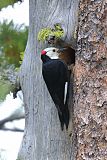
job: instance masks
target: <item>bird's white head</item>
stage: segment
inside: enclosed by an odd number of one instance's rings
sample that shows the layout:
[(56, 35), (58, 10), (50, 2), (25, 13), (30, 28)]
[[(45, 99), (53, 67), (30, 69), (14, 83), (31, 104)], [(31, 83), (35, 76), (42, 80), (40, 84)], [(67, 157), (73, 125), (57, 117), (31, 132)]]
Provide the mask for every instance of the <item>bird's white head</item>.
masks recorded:
[(42, 52), (44, 55), (44, 53), (52, 59), (58, 59), (58, 50), (60, 50), (54, 47), (49, 47), (51, 48), (44, 48), (46, 49), (42, 50), (41, 54)]

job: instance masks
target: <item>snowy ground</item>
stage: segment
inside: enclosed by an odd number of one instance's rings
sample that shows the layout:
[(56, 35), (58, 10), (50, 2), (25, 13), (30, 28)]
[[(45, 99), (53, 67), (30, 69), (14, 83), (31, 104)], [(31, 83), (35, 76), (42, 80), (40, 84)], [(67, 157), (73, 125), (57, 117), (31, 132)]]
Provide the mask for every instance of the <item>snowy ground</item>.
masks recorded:
[[(19, 150), (23, 135), (23, 132), (18, 132), (6, 131), (0, 130), (0, 160), (16, 160), (17, 156), (17, 154)], [(8, 117), (13, 114), (15, 109), (17, 110), (21, 105), (22, 107), (23, 103), (19, 96), (17, 99), (13, 99), (13, 98), (12, 94), (8, 94), (10, 95), (7, 95), (6, 100), (2, 103), (0, 105), (0, 120), (1, 120)], [(20, 119), (22, 120), (19, 120), (11, 122), (6, 123), (6, 127), (11, 129), (14, 128), (24, 129), (24, 119)]]
[(23, 136), (23, 132), (18, 132), (4, 131), (0, 131), (0, 160), (16, 160), (18, 151), (20, 147), (21, 141)]
[(17, 98), (13, 99), (13, 94), (11, 93), (7, 95), (5, 100), (0, 104), (0, 120), (1, 120), (10, 116), (11, 115), (18, 109), (23, 105), (23, 101), (21, 100), (24, 99), (20, 97), (22, 97), (22, 93), (18, 92), (18, 94)]

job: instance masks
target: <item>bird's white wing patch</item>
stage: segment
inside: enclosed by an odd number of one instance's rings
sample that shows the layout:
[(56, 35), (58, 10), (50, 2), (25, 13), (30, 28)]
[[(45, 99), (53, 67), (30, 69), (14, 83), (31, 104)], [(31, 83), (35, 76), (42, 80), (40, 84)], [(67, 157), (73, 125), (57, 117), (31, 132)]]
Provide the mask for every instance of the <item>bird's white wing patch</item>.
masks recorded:
[(64, 97), (64, 105), (66, 101), (67, 94), (68, 82), (65, 83), (65, 84)]

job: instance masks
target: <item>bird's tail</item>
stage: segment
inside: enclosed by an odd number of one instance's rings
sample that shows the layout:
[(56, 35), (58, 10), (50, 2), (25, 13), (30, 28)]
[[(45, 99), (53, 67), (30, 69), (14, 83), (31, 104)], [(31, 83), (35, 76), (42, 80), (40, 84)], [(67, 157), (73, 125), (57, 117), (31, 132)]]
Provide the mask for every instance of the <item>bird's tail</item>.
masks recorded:
[(70, 118), (68, 106), (65, 106), (65, 108), (63, 114), (64, 123), (66, 127), (66, 131), (68, 129), (69, 121)]
[(64, 123), (66, 127), (66, 131), (68, 128), (70, 115), (69, 117), (69, 110), (67, 106), (66, 108), (63, 108), (65, 109), (61, 112), (58, 112), (60, 122), (61, 126), (61, 130), (63, 131), (64, 127)]
[(59, 105), (56, 105), (57, 111), (58, 109), (58, 114), (61, 126), (61, 128), (62, 132), (64, 128), (64, 123), (66, 127), (66, 129), (68, 129), (69, 121), (69, 112), (68, 105), (67, 101), (66, 104), (62, 103), (61, 102), (57, 96), (56, 97), (59, 103)]

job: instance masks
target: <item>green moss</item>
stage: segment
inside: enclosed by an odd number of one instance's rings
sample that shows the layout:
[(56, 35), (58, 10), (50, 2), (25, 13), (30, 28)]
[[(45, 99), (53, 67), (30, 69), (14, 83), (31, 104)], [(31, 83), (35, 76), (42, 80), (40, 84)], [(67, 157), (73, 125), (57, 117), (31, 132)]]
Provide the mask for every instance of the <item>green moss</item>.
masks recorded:
[(64, 31), (63, 30), (59, 24), (55, 24), (54, 27), (55, 28), (44, 28), (39, 31), (38, 36), (38, 40), (43, 42), (47, 40), (50, 35), (53, 36), (55, 36), (55, 38), (59, 39), (64, 35)]
[(45, 29), (41, 29), (38, 34), (38, 40), (41, 41), (45, 41), (47, 39), (50, 34), (52, 34), (52, 32), (50, 28), (43, 28)]

